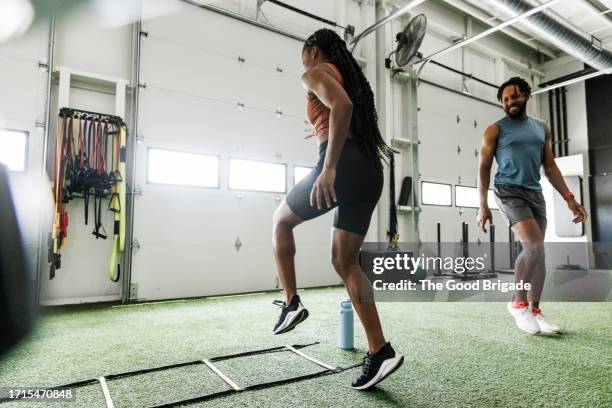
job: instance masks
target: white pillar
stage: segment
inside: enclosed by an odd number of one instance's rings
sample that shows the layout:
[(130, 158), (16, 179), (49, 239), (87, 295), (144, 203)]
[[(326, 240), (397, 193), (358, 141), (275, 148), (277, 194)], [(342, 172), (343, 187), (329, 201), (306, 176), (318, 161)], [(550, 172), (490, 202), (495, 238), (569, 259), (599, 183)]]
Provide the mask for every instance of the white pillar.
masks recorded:
[(70, 86), (71, 74), (69, 70), (61, 66), (59, 69), (60, 76), (59, 80), (58, 101), (58, 108), (60, 109), (64, 107), (69, 107), (70, 90)]

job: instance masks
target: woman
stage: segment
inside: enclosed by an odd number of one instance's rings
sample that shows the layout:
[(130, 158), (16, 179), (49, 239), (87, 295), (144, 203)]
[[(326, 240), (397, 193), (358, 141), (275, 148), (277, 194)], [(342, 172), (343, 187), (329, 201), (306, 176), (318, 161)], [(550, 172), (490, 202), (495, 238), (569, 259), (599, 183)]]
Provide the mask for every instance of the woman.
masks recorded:
[(371, 287), (359, 264), (359, 250), (368, 229), (372, 214), (381, 194), (383, 183), (382, 159), (394, 153), (384, 142), (377, 126), (377, 115), (372, 91), (360, 68), (346, 47), (346, 43), (332, 30), (320, 29), (307, 39), (302, 50), (302, 61), (306, 71), (301, 78), (307, 91), (307, 116), (314, 129), (319, 147), (319, 159), (314, 169), (292, 189), (276, 211), (273, 220), (273, 247), (280, 279), (286, 295), (286, 302), (274, 302), (283, 308), (280, 317), (274, 328), (274, 334), (286, 333), (308, 317), (308, 313), (297, 294), (294, 262), (295, 248), (293, 228), (303, 222), (321, 215), (335, 207), (332, 242), (332, 264), (344, 282), (356, 311), (365, 329), (368, 342), (368, 352), (364, 359), (363, 372), (352, 384), (353, 388), (366, 389), (379, 382), (398, 368), (403, 362), (403, 356), (395, 351), (384, 338)]

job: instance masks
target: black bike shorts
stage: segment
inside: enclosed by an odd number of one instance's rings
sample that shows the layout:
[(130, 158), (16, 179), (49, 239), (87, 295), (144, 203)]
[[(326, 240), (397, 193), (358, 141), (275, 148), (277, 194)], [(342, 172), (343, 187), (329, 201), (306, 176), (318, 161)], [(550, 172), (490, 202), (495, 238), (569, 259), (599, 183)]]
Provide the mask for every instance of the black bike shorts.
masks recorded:
[(319, 157), (317, 163), (310, 173), (293, 187), (286, 197), (286, 201), (290, 209), (301, 219), (305, 221), (319, 216), (335, 208), (333, 227), (365, 236), (369, 227), (371, 218), (382, 191), (384, 179), (382, 168), (371, 158), (367, 156), (356, 140), (347, 138), (336, 167), (336, 177), (334, 188), (336, 193), (337, 201), (329, 208), (322, 197), (322, 208), (312, 207), (310, 203), (310, 196), (313, 185), (323, 169), (326, 154), (327, 142), (322, 143), (319, 147)]

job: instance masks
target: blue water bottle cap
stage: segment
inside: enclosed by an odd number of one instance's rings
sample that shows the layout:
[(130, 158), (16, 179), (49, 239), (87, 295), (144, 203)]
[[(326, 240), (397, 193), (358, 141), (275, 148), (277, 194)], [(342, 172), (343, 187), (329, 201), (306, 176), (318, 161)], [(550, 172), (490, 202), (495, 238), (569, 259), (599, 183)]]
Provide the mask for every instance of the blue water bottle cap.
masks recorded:
[(344, 300), (340, 301), (340, 308), (343, 309), (352, 309), (352, 304), (350, 299), (346, 299), (348, 300)]

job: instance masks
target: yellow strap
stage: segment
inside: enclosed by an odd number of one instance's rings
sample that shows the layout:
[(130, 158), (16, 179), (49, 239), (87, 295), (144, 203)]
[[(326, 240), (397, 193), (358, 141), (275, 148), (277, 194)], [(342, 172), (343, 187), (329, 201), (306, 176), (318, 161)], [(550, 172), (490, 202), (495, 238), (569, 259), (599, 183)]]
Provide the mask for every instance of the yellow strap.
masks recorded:
[[(120, 171), (122, 181), (117, 183), (117, 187), (119, 194), (119, 198), (122, 208), (119, 214), (120, 216), (119, 220), (120, 224), (119, 233), (119, 252), (123, 253), (125, 249), (125, 242), (126, 220), (126, 211), (123, 210), (126, 208), (126, 185), (125, 181), (126, 175), (126, 162), (119, 162), (119, 173)], [(121, 138), (120, 145), (122, 149), (126, 147), (127, 130), (125, 126), (121, 126)]]
[(110, 280), (115, 283), (118, 279), (117, 273), (116, 275), (115, 272), (117, 269), (117, 260), (118, 240), (118, 236), (116, 235), (115, 234), (112, 249), (108, 275)]

